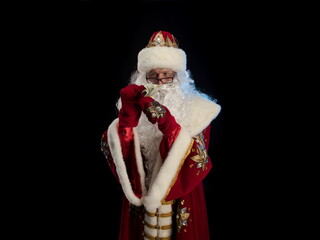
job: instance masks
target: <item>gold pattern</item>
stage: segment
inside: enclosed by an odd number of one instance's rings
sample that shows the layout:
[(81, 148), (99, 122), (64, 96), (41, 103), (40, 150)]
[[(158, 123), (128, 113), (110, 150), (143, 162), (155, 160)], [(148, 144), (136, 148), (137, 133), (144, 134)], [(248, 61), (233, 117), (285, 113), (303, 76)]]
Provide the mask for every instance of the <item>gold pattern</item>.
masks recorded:
[(192, 139), (190, 144), (184, 156), (181, 160), (177, 171), (173, 179), (172, 180), (170, 185), (166, 193), (161, 202), (163, 204), (167, 203), (166, 202), (165, 199), (169, 193), (171, 189), (176, 181), (181, 168), (188, 155), (189, 155), (194, 142), (194, 139)]
[[(196, 153), (199, 154), (192, 157), (190, 159), (197, 163), (196, 166), (197, 169), (202, 169), (202, 171), (204, 171), (208, 168), (206, 168), (206, 164), (208, 163), (208, 155), (205, 147), (204, 138), (203, 134), (202, 133), (195, 137), (194, 138), (197, 143), (198, 143)], [(200, 173), (200, 170), (198, 170), (197, 175), (201, 174)]]
[(151, 113), (151, 115), (154, 119), (155, 116), (157, 118), (164, 117), (164, 115), (166, 112), (166, 111), (163, 106), (161, 106), (159, 102), (155, 101), (154, 100), (151, 104), (151, 106), (147, 108), (147, 111)]
[(167, 38), (165, 39), (161, 31), (159, 31), (155, 36), (155, 37), (150, 39), (148, 45), (146, 47), (162, 46), (178, 48), (178, 42), (176, 38), (172, 35), (173, 41), (170, 40), (169, 36), (165, 37)]
[[(180, 204), (178, 206), (176, 218), (177, 224), (177, 230), (179, 234), (183, 226), (188, 226), (188, 218), (190, 217), (190, 213), (188, 212), (187, 211), (187, 207), (184, 207), (182, 208), (183, 203), (180, 202)], [(190, 211), (190, 207), (188, 210)]]

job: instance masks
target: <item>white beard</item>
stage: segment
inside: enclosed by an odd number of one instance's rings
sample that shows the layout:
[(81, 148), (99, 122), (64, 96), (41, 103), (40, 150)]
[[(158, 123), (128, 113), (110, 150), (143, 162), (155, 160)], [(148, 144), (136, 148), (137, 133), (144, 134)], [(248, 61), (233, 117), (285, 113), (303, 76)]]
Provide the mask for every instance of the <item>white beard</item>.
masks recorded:
[[(192, 103), (193, 96), (198, 95), (204, 95), (196, 90), (192, 80), (189, 76), (187, 72), (182, 73), (178, 73), (172, 84), (162, 84), (159, 90), (152, 97), (161, 104), (168, 108), (172, 116), (174, 116), (176, 121), (184, 128), (188, 130), (189, 127), (187, 123), (188, 117)], [(148, 187), (150, 182), (152, 173), (159, 151), (159, 147), (163, 134), (159, 130), (157, 124), (151, 124), (143, 112), (136, 128), (139, 137), (142, 155), (144, 160), (144, 164), (146, 169), (146, 186)], [(131, 76), (131, 83), (139, 85), (146, 85), (145, 75), (137, 72)], [(117, 106), (121, 109), (121, 102), (119, 98)]]
[[(138, 133), (141, 147), (142, 155), (144, 156), (144, 160), (146, 171), (146, 184), (148, 188), (150, 182), (152, 173), (159, 151), (160, 142), (161, 142), (163, 134), (159, 130), (157, 124), (151, 124), (143, 112), (136, 129)], [(191, 97), (184, 93), (181, 87), (182, 83), (175, 78), (172, 84), (163, 84), (159, 89), (152, 97), (161, 104), (168, 108), (171, 114), (180, 125), (183, 125), (184, 120), (187, 118), (189, 113), (191, 104), (190, 105)], [(142, 85), (146, 85), (146, 81), (139, 76), (135, 84)], [(139, 80), (144, 80), (140, 83)]]

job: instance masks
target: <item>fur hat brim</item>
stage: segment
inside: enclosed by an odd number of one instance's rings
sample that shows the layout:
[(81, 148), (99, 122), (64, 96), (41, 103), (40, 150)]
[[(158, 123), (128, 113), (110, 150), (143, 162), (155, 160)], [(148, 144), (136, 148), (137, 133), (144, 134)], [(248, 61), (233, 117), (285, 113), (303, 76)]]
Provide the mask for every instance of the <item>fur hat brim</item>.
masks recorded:
[(178, 48), (162, 46), (151, 47), (145, 48), (140, 51), (138, 55), (138, 71), (142, 73), (146, 73), (153, 69), (158, 68), (169, 68), (177, 72), (181, 72), (186, 70), (186, 54), (182, 49)]

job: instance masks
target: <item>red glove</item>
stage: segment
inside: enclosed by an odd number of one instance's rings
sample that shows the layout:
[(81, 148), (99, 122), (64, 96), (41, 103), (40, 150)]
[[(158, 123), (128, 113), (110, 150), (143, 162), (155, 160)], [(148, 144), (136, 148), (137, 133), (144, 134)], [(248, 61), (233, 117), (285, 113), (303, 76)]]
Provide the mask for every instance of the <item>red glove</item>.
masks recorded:
[(144, 96), (140, 93), (145, 89), (145, 87), (141, 85), (140, 86), (133, 84), (131, 84), (121, 89), (120, 94), (122, 106), (118, 115), (119, 119), (119, 126), (122, 127), (135, 127), (138, 125), (139, 119), (141, 115), (142, 110), (138, 104), (138, 99)]
[(153, 99), (154, 98), (148, 97), (140, 97), (138, 100), (139, 105), (144, 113), (145, 113), (149, 121), (154, 124), (158, 122), (158, 128), (164, 135), (169, 136), (173, 135), (176, 132), (181, 128), (179, 124), (176, 122), (175, 118), (171, 114), (168, 108)]

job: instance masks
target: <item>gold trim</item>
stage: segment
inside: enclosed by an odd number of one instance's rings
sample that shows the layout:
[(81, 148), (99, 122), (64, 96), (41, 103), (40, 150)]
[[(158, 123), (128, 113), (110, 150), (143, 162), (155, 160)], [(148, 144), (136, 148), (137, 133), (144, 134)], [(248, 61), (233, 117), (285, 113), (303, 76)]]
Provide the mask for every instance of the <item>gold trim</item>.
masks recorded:
[(190, 144), (185, 154), (180, 163), (177, 171), (164, 197), (161, 201), (162, 204), (168, 204), (168, 203), (165, 199), (169, 193), (171, 189), (176, 181), (181, 168), (188, 155), (189, 155), (194, 142), (194, 139), (192, 139)]
[(170, 205), (174, 204), (175, 200), (171, 200), (169, 201), (165, 201), (161, 202), (163, 206), (164, 205)]
[(162, 226), (149, 224), (148, 222), (144, 221), (145, 226), (149, 227), (147, 228), (156, 229), (167, 230), (172, 228), (172, 225), (166, 225)]
[(155, 237), (151, 236), (145, 232), (144, 231), (143, 236), (150, 240), (171, 240), (171, 237)]
[(146, 211), (145, 212), (148, 216), (153, 217), (158, 216), (158, 213), (156, 212), (153, 213)]
[(159, 214), (158, 212), (153, 213), (151, 212), (145, 211), (146, 214), (151, 217), (155, 217), (155, 216), (163, 218), (173, 216), (174, 212), (163, 213)]
[(165, 218), (168, 217), (173, 216), (174, 212), (170, 212), (166, 213), (161, 213), (160, 216), (161, 218)]

